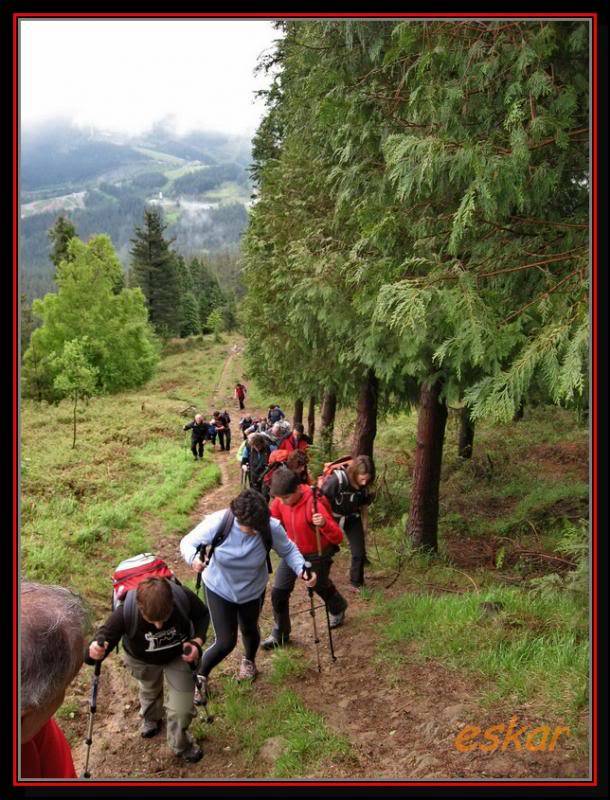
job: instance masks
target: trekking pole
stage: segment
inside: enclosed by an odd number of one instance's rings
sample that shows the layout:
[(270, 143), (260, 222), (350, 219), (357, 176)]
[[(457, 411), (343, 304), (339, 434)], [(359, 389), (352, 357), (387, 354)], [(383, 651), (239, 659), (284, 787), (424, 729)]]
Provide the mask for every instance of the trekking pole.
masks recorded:
[[(331, 656), (334, 663), (337, 659), (334, 652), (334, 647), (332, 634), (332, 630), (330, 626), (330, 618), (328, 604), (325, 599), (324, 603), (326, 616), (328, 636)], [(318, 554), (321, 561), (322, 551), (321, 546), (320, 531), (319, 527), (315, 525), (316, 542)], [(314, 514), (317, 514), (317, 487), (312, 485), (313, 503), (313, 510)]]
[[(317, 665), (318, 672), (321, 673), (321, 665), (319, 647), (319, 638), (317, 628), (315, 613), (314, 596), (314, 589), (309, 587), (307, 589), (310, 601), (310, 607), (309, 612), (312, 619), (314, 637), (314, 641), (316, 649)], [(309, 581), (311, 578), (311, 562), (305, 562), (304, 573)]]
[[(84, 778), (90, 778), (89, 766), (90, 750), (92, 743), (92, 735), (93, 719), (96, 712), (97, 696), (99, 680), (101, 669), (102, 659), (95, 661), (94, 672), (91, 691), (88, 726), (85, 742), (87, 746), (86, 760), (83, 775)], [(104, 637), (99, 636), (96, 642), (100, 647), (104, 647), (105, 642)]]
[[(202, 580), (202, 572), (197, 572), (196, 583), (196, 593), (198, 597), (200, 591)], [(201, 544), (197, 547), (194, 559), (195, 558), (198, 558), (204, 546), (205, 545)]]

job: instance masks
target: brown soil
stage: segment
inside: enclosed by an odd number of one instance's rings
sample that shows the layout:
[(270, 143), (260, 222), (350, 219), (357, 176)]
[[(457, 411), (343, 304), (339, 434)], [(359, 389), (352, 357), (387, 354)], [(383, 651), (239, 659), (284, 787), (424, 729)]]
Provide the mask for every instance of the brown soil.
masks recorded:
[[(586, 778), (588, 770), (587, 758), (568, 737), (552, 752), (517, 751), (512, 747), (492, 753), (457, 751), (454, 737), (467, 723), (481, 727), (508, 722), (512, 715), (533, 728), (541, 723), (526, 706), (511, 709), (508, 713), (484, 711), (475, 701), (481, 687), (470, 679), (419, 656), (416, 647), (405, 648), (405, 659), (397, 672), (377, 660), (377, 621), (367, 612), (371, 604), (347, 590), (348, 551), (344, 547), (334, 566), (333, 578), (350, 603), (344, 626), (334, 632), (336, 663), (331, 662), (324, 635), (321, 647), (322, 673), (317, 671), (309, 614), (303, 613), (293, 615), (293, 644), (305, 653), (310, 666), (306, 674), (290, 686), (310, 709), (324, 716), (328, 726), (349, 739), (355, 757), (326, 764), (316, 772), (303, 771), (302, 778), (424, 780), (506, 778)], [(253, 767), (247, 764), (236, 740), (219, 724), (211, 725), (203, 741), (204, 760), (191, 766), (174, 757), (164, 741), (164, 729), (158, 737), (146, 741), (139, 736), (137, 688), (115, 653), (103, 665), (89, 766), (93, 780), (113, 779), (200, 780), (268, 777), (271, 767), (260, 758)], [(222, 484), (201, 498), (192, 516), (195, 525), (205, 514), (224, 507), (239, 490), (240, 471), (234, 455), (242, 437), (234, 424), (232, 452), (213, 454), (222, 472)], [(83, 771), (86, 749), (84, 739), (87, 719), (90, 672), (82, 670), (71, 694), (81, 705), (75, 720), (59, 720), (71, 739), (77, 772)], [(179, 537), (168, 537), (150, 520), (156, 548), (180, 578), (189, 577), (189, 570), (179, 557)], [(255, 685), (260, 697), (271, 699), (278, 689), (268, 681), (272, 655), (260, 650), (257, 662), (260, 672)], [(494, 553), (482, 551), (478, 542), (461, 539), (462, 563), (489, 565)], [(241, 655), (241, 644), (212, 674), (212, 682), (220, 675), (235, 674)], [(389, 573), (370, 567), (366, 577), (370, 588), (384, 588)], [(269, 591), (260, 623), (263, 636), (269, 632), (272, 620)], [(297, 586), (291, 606), (294, 612), (308, 608), (306, 592)], [(383, 590), (387, 596), (405, 592), (407, 578), (402, 576), (390, 590)], [(230, 360), (231, 353), (218, 386), (222, 386)], [(465, 562), (463, 552), (473, 554)], [(221, 400), (217, 387), (215, 401)]]

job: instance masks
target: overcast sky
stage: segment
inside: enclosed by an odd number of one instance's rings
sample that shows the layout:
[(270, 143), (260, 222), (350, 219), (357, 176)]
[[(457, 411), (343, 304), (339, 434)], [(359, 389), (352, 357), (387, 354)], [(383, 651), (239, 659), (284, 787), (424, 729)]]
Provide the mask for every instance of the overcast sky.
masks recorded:
[(107, 130), (135, 133), (145, 130), (154, 122), (172, 116), (175, 129), (180, 133), (194, 128), (240, 134), (253, 134), (263, 114), (262, 101), (254, 99), (254, 91), (267, 85), (269, 78), (253, 73), (259, 54), (272, 48), (272, 42), (280, 36), (269, 21), (239, 20), (26, 20), (20, 22), (20, 82), (21, 122), (23, 126), (49, 118), (64, 117)]

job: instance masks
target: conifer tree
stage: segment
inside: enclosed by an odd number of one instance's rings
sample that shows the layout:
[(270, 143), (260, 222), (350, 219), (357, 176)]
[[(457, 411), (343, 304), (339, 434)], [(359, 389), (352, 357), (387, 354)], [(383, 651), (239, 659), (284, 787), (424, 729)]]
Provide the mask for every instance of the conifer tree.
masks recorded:
[(52, 247), (49, 257), (57, 269), (61, 261), (66, 259), (68, 255), (68, 244), (70, 240), (76, 236), (76, 230), (73, 224), (66, 218), (62, 215), (60, 215), (53, 226), (49, 231), (49, 237)]
[(164, 336), (178, 335), (180, 301), (176, 257), (170, 248), (171, 240), (166, 240), (163, 235), (167, 226), (163, 223), (161, 211), (157, 209), (144, 211), (144, 225), (136, 228), (130, 252), (132, 257), (131, 272), (132, 285), (140, 287), (145, 297), (149, 312), (149, 319), (156, 331)]

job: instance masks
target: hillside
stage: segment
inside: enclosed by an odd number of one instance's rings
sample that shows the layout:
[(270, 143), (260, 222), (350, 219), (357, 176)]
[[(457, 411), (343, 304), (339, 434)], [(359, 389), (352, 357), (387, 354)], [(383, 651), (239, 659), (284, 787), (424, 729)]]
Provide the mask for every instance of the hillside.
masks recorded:
[[(329, 660), (325, 631), (321, 643), (322, 673), (318, 674), (306, 594), (297, 590), (293, 600), (294, 647), (258, 658), (261, 674), (253, 686), (238, 686), (233, 677), (242, 645), (213, 673), (212, 726), (200, 719), (192, 729), (203, 743), (205, 758), (193, 766), (176, 761), (160, 739), (142, 740), (138, 734), (137, 691), (115, 654), (103, 664), (90, 765), (94, 779), (379, 778), (392, 779), (573, 778), (587, 775), (588, 608), (586, 578), (576, 570), (588, 512), (588, 433), (569, 412), (541, 405), (528, 409), (521, 423), (478, 426), (472, 460), (457, 458), (454, 421), (448, 425), (441, 490), (440, 554), (429, 559), (410, 552), (403, 536), (415, 440), (415, 417), (405, 412), (380, 421), (374, 450), (378, 469), (377, 498), (371, 510), (366, 591), (350, 600), (345, 626), (335, 632), (336, 665)], [(77, 450), (71, 450), (71, 414), (67, 402), (53, 408), (24, 401), (22, 416), (22, 564), (26, 576), (70, 585), (85, 595), (98, 622), (107, 615), (111, 572), (120, 559), (147, 549), (160, 553), (184, 581), (193, 582), (177, 551), (180, 538), (206, 513), (223, 507), (239, 490), (239, 468), (233, 455), (207, 450), (203, 465), (191, 459), (182, 427), (196, 407), (205, 413), (225, 405), (233, 416), (234, 444), (240, 441), (230, 388), (243, 376), (249, 388), (247, 410), (254, 413), (277, 399), (290, 415), (290, 399), (264, 396), (244, 371), (241, 336), (217, 345), (207, 338), (170, 343), (156, 377), (138, 392), (95, 399), (79, 410)], [(507, 749), (461, 751), (454, 744), (464, 726), (507, 725), (513, 716), (528, 730), (543, 725), (570, 729), (553, 750)], [(77, 771), (82, 770), (91, 670), (84, 667), (57, 715), (73, 746)], [(341, 452), (352, 431), (353, 412), (340, 412), (336, 423), (337, 451)], [(349, 555), (345, 546), (336, 560), (332, 576), (341, 590), (346, 588)], [(271, 615), (269, 595), (262, 614), (263, 635), (269, 632)], [(38, 434), (44, 424), (46, 447), (39, 447)]]
[(124, 266), (128, 265), (130, 241), (135, 225), (141, 224), (144, 206), (156, 203), (163, 208), (168, 227), (168, 235), (175, 238), (175, 248), (187, 256), (197, 253), (214, 252), (235, 248), (246, 225), (251, 193), (247, 171), (250, 155), (250, 143), (247, 138), (204, 132), (195, 132), (179, 137), (159, 125), (143, 136), (132, 138), (110, 136), (98, 131), (85, 131), (64, 123), (54, 123), (32, 131), (22, 130), (21, 153), (21, 222), (20, 257), (22, 288), (29, 298), (41, 296), (53, 287), (47, 232), (59, 214), (70, 217), (82, 239), (103, 232), (110, 235)]

